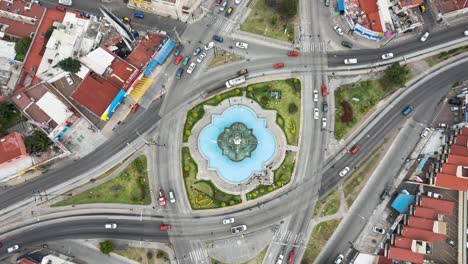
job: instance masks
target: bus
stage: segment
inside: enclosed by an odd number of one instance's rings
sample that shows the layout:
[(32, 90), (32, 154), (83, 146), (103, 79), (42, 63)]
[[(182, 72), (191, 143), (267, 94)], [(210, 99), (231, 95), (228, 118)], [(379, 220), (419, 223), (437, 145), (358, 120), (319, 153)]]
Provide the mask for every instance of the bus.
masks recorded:
[(229, 88), (230, 88), (237, 85), (244, 83), (246, 80), (245, 76), (243, 74), (242, 76), (229, 80), (225, 83), (226, 87)]

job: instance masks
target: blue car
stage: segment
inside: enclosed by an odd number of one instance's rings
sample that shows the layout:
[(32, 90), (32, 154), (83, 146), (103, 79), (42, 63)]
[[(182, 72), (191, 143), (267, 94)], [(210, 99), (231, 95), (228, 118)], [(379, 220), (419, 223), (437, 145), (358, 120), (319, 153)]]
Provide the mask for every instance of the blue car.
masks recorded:
[(221, 36), (215, 35), (213, 35), (212, 39), (218, 42), (222, 43), (224, 40)]
[(413, 111), (413, 107), (410, 105), (411, 106), (407, 106), (402, 112), (403, 115), (407, 115)]
[(144, 18), (144, 14), (140, 13), (134, 13), (134, 18), (136, 18), (143, 19)]

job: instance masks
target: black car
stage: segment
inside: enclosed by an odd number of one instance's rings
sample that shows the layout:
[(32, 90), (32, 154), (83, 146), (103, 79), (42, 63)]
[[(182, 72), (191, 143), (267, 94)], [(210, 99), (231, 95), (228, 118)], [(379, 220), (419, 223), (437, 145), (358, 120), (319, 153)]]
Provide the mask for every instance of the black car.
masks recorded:
[(347, 41), (343, 41), (342, 40), (341, 45), (348, 48), (353, 48), (353, 44)]
[(456, 242), (452, 240), (447, 238), (446, 241), (449, 245), (455, 248), (457, 248), (457, 246)]
[(462, 105), (462, 100), (459, 98), (455, 97), (448, 100), (450, 101), (448, 103), (452, 105), (456, 105), (458, 106)]
[(322, 104), (322, 110), (325, 114), (328, 110), (328, 105), (326, 101), (325, 100)]
[(184, 71), (184, 70), (183, 66), (182, 68), (179, 68), (176, 73), (176, 79), (180, 79), (181, 78)]
[(181, 53), (183, 49), (183, 45), (178, 45), (175, 49), (174, 54), (175, 56), (179, 56)]
[(389, 195), (389, 193), (388, 189), (384, 189), (384, 190), (381, 195), (380, 198), (381, 200), (385, 200)]
[(225, 41), (224, 40), (221, 36), (215, 35), (214, 34), (212, 38), (215, 42), (216, 41), (221, 43)]

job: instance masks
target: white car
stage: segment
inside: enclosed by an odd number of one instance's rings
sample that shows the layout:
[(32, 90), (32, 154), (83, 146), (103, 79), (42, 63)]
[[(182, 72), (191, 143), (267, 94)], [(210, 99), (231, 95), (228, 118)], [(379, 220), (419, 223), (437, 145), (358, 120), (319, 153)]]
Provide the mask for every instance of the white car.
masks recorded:
[(335, 258), (334, 264), (339, 264), (343, 263), (344, 256), (341, 254), (339, 254), (336, 259)]
[(106, 225), (105, 223), (105, 228), (108, 229), (116, 229), (117, 228), (117, 224), (115, 223), (107, 223)]
[(235, 45), (237, 48), (244, 49), (248, 49), (248, 44), (243, 42), (236, 42)]
[(420, 39), (421, 42), (425, 42), (427, 39), (430, 33), (429, 32), (425, 32), (424, 34)]
[(203, 47), (205, 48), (203, 49), (208, 50), (212, 48), (215, 47), (215, 43), (216, 42), (212, 41), (210, 42)]
[(240, 4), (241, 2), (241, 0), (235, 0), (235, 4)]
[(226, 0), (224, 1), (223, 1), (219, 8), (220, 13), (221, 12), (224, 12), (226, 8), (228, 3), (227, 2)]
[(65, 79), (66, 79), (69, 85), (73, 85), (74, 83), (70, 75), (68, 73), (66, 76), (65, 74)]
[(394, 57), (394, 54), (392, 53), (385, 53), (387, 54), (383, 54), (382, 57), (383, 60), (390, 59)]
[(190, 74), (193, 72), (197, 64), (193, 62), (189, 65), (189, 66), (187, 70), (187, 73)]
[(284, 257), (283, 252), (281, 252), (278, 257), (276, 264), (282, 264)]
[(8, 248), (7, 251), (9, 253), (11, 253), (18, 250), (19, 249), (19, 245), (15, 245), (13, 246)]
[(171, 203), (175, 203), (176, 201), (175, 197), (172, 191), (170, 191), (169, 194), (169, 199)]
[(345, 59), (344, 62), (346, 64), (356, 64), (357, 63), (357, 59), (355, 58), (351, 58), (349, 59)]
[(234, 223), (235, 219), (233, 218), (227, 218), (222, 220), (223, 224), (230, 224)]
[(245, 225), (242, 225), (234, 227), (231, 228), (231, 232), (234, 234), (241, 232), (243, 232), (247, 230), (247, 226)]
[(465, 32), (464, 30), (464, 35), (467, 36), (468, 36), (468, 30), (466, 30)]
[(322, 119), (322, 128), (326, 128), (327, 126), (327, 121), (325, 117), (323, 118)]
[(350, 170), (350, 168), (348, 167), (346, 167), (339, 172), (339, 176), (342, 177), (346, 175)]
[(318, 108), (314, 108), (314, 119), (317, 120), (319, 119), (319, 109)]
[(421, 134), (420, 136), (423, 138), (424, 138), (428, 136), (430, 132), (430, 129), (429, 128), (425, 128)]
[(377, 227), (378, 226), (373, 226), (372, 231), (376, 233), (383, 234), (385, 234), (385, 229)]
[(204, 60), (207, 55), (207, 54), (206, 52), (202, 52), (199, 56), (196, 61), (199, 63), (200, 63)]
[(314, 102), (318, 102), (319, 97), (318, 92), (319, 91), (315, 90), (313, 92), (313, 100)]
[(333, 27), (336, 32), (341, 36), (345, 34), (344, 33), (342, 29), (338, 26), (335, 26)]

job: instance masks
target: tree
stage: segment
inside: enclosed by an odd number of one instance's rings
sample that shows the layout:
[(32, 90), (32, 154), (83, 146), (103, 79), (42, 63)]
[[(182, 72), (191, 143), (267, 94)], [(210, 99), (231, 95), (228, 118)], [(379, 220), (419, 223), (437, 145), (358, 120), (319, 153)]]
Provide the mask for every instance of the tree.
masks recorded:
[(276, 7), (277, 3), (277, 0), (265, 0), (265, 4), (270, 7)]
[(101, 252), (108, 255), (110, 253), (114, 250), (115, 246), (112, 242), (112, 241), (107, 240), (100, 243), (99, 242), (99, 247)]
[(271, 23), (273, 26), (277, 24), (277, 17), (275, 16), (274, 15), (271, 19)]
[(401, 66), (398, 62), (395, 62), (387, 68), (384, 72), (384, 77), (382, 78), (382, 82), (381, 82), (384, 87), (385, 90), (389, 90), (394, 87), (399, 87), (404, 86), (406, 82), (408, 79), (410, 71), (406, 65)]
[(278, 10), (284, 17), (289, 18), (290, 18), (296, 15), (297, 14), (298, 4), (297, 0), (281, 0), (280, 4), (278, 6)]
[(32, 38), (28, 37), (20, 39), (17, 43), (16, 41), (15, 48), (16, 55), (15, 59), (19, 61), (23, 61), (25, 57), (30, 45), (32, 41)]
[(46, 151), (51, 144), (52, 146), (52, 143), (48, 137), (46, 135), (39, 131), (35, 131), (31, 136), (27, 136), (25, 139), (25, 143), (28, 153), (38, 153)]
[(288, 107), (288, 110), (290, 114), (295, 114), (298, 110), (298, 108), (296, 104), (292, 103), (290, 103)]
[(77, 60), (70, 57), (67, 58), (59, 62), (58, 65), (62, 70), (67, 71), (71, 73), (76, 73), (80, 70), (81, 66), (81, 63)]

